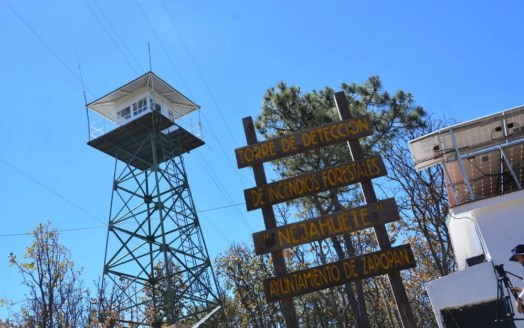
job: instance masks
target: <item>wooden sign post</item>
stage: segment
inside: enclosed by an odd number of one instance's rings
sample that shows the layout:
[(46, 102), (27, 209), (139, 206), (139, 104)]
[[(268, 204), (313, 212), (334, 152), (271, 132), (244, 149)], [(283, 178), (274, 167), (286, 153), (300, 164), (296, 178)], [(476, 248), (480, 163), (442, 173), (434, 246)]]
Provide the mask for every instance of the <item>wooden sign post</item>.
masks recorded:
[[(248, 146), (235, 149), (238, 168), (252, 166), (257, 186), (244, 190), (247, 210), (261, 209), (266, 230), (253, 234), (256, 255), (271, 253), (274, 266), (275, 277), (264, 280), (264, 291), (268, 302), (280, 301), (287, 328), (298, 328), (298, 322), (292, 297), (366, 278), (387, 274), (390, 281), (404, 327), (415, 328), (414, 318), (399, 271), (417, 266), (409, 244), (392, 247), (384, 224), (401, 219), (394, 199), (377, 200), (371, 180), (387, 174), (386, 168), (380, 156), (364, 157), (358, 138), (372, 134), (370, 117), (366, 115), (354, 118), (350, 116), (348, 103), (344, 92), (334, 94), (341, 121), (327, 124), (269, 140), (257, 142), (256, 134), (251, 116), (244, 118), (243, 123)], [(281, 250), (373, 227), (380, 249), (376, 252), (355, 256), (320, 266), (289, 273)], [(332, 213), (307, 220), (277, 227), (272, 205), (357, 183), (361, 184), (366, 205), (348, 209), (344, 208)], [(262, 163), (309, 150), (347, 141), (353, 161), (274, 182), (268, 184)]]
[[(393, 271), (388, 273), (394, 296), (404, 327), (416, 328), (415, 321), (409, 301), (400, 275), (400, 271)], [(351, 118), (348, 101), (344, 92), (337, 92), (335, 95), (335, 100), (339, 114), (341, 119), (347, 119)], [(385, 227), (385, 225), (379, 225), (374, 227), (375, 233), (379, 246), (382, 250), (391, 248), (391, 243)], [(362, 190), (366, 203), (372, 203), (378, 201), (372, 184), (370, 180), (362, 182), (361, 183)], [(364, 154), (361, 146), (357, 139), (348, 141), (348, 146), (353, 160), (360, 160), (364, 158)]]
[[(286, 297), (281, 299), (281, 304), (282, 310), (286, 324), (286, 327), (291, 328), (298, 328), (298, 321), (293, 300), (291, 297)], [(270, 253), (274, 264), (274, 270), (277, 277), (287, 274), (286, 264), (281, 250)], [(251, 117), (247, 117), (242, 120), (248, 145), (255, 144), (257, 143), (256, 131)], [(268, 204), (260, 207), (262, 211), (263, 216), (266, 229), (271, 229), (277, 226), (272, 205)], [(263, 165), (260, 163), (253, 165), (253, 168), (256, 186), (263, 186), (267, 184), (267, 181)]]

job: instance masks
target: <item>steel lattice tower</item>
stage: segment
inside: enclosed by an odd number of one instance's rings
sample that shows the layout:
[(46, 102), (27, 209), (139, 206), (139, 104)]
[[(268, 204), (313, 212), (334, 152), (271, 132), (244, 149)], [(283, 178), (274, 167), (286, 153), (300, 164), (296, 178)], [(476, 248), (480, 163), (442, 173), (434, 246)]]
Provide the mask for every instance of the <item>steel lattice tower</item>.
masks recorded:
[[(116, 158), (104, 266), (104, 279), (117, 287), (119, 320), (132, 326), (148, 326), (159, 327), (164, 324), (185, 323), (194, 323), (218, 309), (220, 298), (190, 190), (182, 155), (204, 144), (203, 141), (176, 123), (182, 117), (199, 107), (153, 73), (149, 72), (144, 75), (86, 106), (95, 112), (100, 121), (90, 122), (90, 138), (89, 145)], [(112, 124), (114, 128), (106, 134), (99, 123)]]

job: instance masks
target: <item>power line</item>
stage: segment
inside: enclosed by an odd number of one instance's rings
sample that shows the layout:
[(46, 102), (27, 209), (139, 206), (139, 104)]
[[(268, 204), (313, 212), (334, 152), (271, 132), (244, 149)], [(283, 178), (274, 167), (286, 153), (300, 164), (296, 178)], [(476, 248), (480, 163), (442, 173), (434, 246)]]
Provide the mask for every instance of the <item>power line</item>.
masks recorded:
[(105, 14), (105, 13), (100, 6), (96, 0), (93, 0), (93, 1), (97, 7), (104, 17), (108, 24), (112, 29), (116, 35), (135, 63), (138, 67), (140, 71), (144, 71), (142, 67), (135, 57), (133, 52), (129, 49), (121, 36), (113, 25), (111, 21)]
[[(171, 20), (177, 31), (183, 44), (191, 59), (200, 77), (204, 83), (208, 92), (210, 95), (222, 119), (234, 142), (235, 142), (233, 135), (222, 114), (221, 110), (201, 72), (200, 71), (192, 54), (176, 24), (169, 14)], [(178, 71), (169, 53), (161, 40), (159, 35), (151, 23), (147, 15), (137, 0), (134, 1), (151, 29), (156, 36), (168, 58), (170, 62), (181, 79), (192, 98), (193, 97), (189, 88)], [(221, 189), (224, 195), (232, 202), (231, 198), (227, 190), (220, 181), (214, 174), (211, 168), (205, 159), (201, 157), (200, 163), (207, 166), (205, 168), (207, 173), (211, 176), (216, 185)], [(223, 143), (219, 139), (212, 128), (212, 124), (208, 124), (208, 125), (220, 148), (225, 155), (225, 158), (234, 169), (242, 184), (243, 182), (233, 163), (223, 147)], [(249, 231), (254, 232), (252, 227), (241, 212), (237, 210), (237, 212), (243, 223), (247, 227)], [(168, 9), (163, 2), (163, 4), (167, 11)]]
[[(86, 5), (97, 21), (114, 44), (120, 53), (135, 73), (139, 74), (138, 73), (126, 54), (123, 51), (118, 43), (99, 18), (87, 0), (84, 0), (85, 5)], [(95, 0), (93, 1), (98, 9), (102, 14), (107, 24), (111, 27), (113, 31), (122, 43), (123, 43), (124, 47), (131, 56), (138, 68), (142, 71), (141, 67), (132, 53), (123, 41), (119, 34), (105, 14), (104, 12)]]
[[(224, 118), (222, 111), (215, 97), (201, 71), (179, 28), (172, 16), (172, 15), (164, 1), (161, 1), (178, 35), (200, 78), (203, 82), (206, 89), (224, 124), (228, 132), (232, 139), (234, 144), (237, 144), (236, 140), (233, 135), (229, 126)], [(203, 119), (206, 125), (224, 155), (226, 160), (233, 169), (241, 184), (245, 187), (244, 181), (235, 166), (230, 157), (224, 148), (223, 143), (216, 134), (213, 128), (213, 124), (210, 124), (204, 115)], [(152, 24), (149, 23), (150, 26), (160, 40), (159, 36), (153, 28)], [(145, 14), (141, 7), (140, 8), (145, 18), (149, 22), (148, 18)], [(191, 95), (191, 92), (183, 80), (183, 82)], [(243, 219), (243, 215), (239, 212), (239, 216)], [(172, 62), (168, 52), (166, 52), (171, 62)], [(246, 220), (247, 227), (250, 224)], [(201, 160), (205, 162), (205, 159)]]
[[(23, 176), (44, 188), (71, 205), (104, 225), (95, 227), (77, 228), (63, 231), (81, 230), (108, 227), (100, 219), (59, 193), (14, 166), (6, 161), (0, 158), (0, 161)], [(9, 8), (22, 22), (40, 41), (78, 82), (92, 95), (92, 93), (84, 85), (82, 77), (78, 77), (61, 58), (56, 52), (6, 0), (2, 0)], [(220, 116), (234, 141), (234, 137), (225, 120), (213, 94), (210, 89), (188, 47), (172, 17), (169, 16), (178, 33), (199, 75), (219, 112)], [(182, 77), (162, 41), (137, 0), (135, 0), (138, 7), (146, 19), (147, 22), (159, 41), (162, 47), (183, 83), (191, 95), (191, 91)], [(129, 62), (128, 58), (123, 52), (117, 42), (105, 27), (91, 6), (84, 0), (86, 5), (121, 53), (128, 62), (132, 69), (134, 69), (133, 65)], [(126, 49), (130, 53), (129, 49), (96, 1), (97, 0), (93, 0), (95, 4)], [(227, 190), (215, 175), (214, 180), (217, 185), (225, 194), (231, 203), (233, 203), (231, 198), (227, 192)], [(240, 211), (237, 210), (237, 214), (241, 217), (242, 221), (249, 230), (253, 231), (253, 229)], [(223, 149), (222, 144), (212, 129), (210, 128), (223, 153), (227, 152)], [(208, 174), (213, 174), (207, 162), (202, 159), (207, 167)], [(28, 233), (18, 233), (20, 234), (0, 235), (1, 236), (15, 236), (25, 235)], [(235, 207), (239, 204), (230, 204), (221, 208)], [(226, 158), (231, 166), (235, 166), (231, 162), (230, 158), (226, 154)], [(131, 55), (138, 67), (140, 67), (133, 55)], [(164, 7), (168, 7), (163, 3)]]
[[(224, 117), (223, 112), (221, 108), (216, 100), (215, 96), (200, 69), (192, 53), (172, 15), (164, 0), (161, 1), (169, 17), (171, 22), (175, 29), (190, 59), (205, 87), (222, 121), (232, 140), (235, 145), (238, 145), (234, 136), (227, 122)], [(226, 151), (223, 147), (223, 143), (217, 136), (212, 128), (213, 124), (209, 124), (209, 123), (204, 115), (204, 120), (208, 128), (217, 142), (222, 152), (226, 155), (226, 159), (230, 165), (235, 171), (241, 183), (244, 185), (244, 182), (241, 178), (234, 164), (231, 160)]]
[[(92, 230), (96, 229), (107, 228), (108, 227), (107, 223), (99, 226), (92, 226), (72, 228), (62, 229), (54, 229), (58, 232), (70, 232), (75, 231)], [(237, 203), (234, 204), (216, 207), (203, 210), (196, 212), (202, 214), (206, 212), (210, 212), (239, 206), (241, 205), (245, 205), (245, 203)], [(25, 236), (29, 236), (33, 235), (33, 232), (25, 232), (21, 233), (0, 234), (0, 237), (8, 237)], [(225, 240), (229, 242), (227, 238), (214, 224), (210, 219), (206, 217), (206, 219), (217, 231)], [(157, 218), (151, 220), (161, 220)]]
[(235, 145), (239, 146), (235, 138), (224, 117), (222, 111), (211, 90), (206, 80), (200, 70), (186, 42), (175, 21), (172, 17), (172, 15), (164, 0), (162, 0), (162, 3), (172, 23), (176, 30), (178, 35), (196, 70), (200, 78), (203, 82), (206, 89), (210, 96), (213, 103), (217, 109), (220, 117), (233, 141)]
[(244, 186), (245, 187), (243, 180), (241, 179), (237, 169), (233, 162), (231, 160), (223, 146), (223, 142), (221, 142), (216, 134), (212, 128), (212, 124), (211, 123), (210, 125), (204, 115), (204, 120), (206, 124), (211, 132), (211, 133), (217, 142), (222, 153), (224, 153), (226, 159), (237, 175), (239, 179)]
[(219, 234), (229, 245), (231, 242), (227, 236), (219, 229), (218, 228), (213, 222), (213, 221), (208, 218), (203, 212), (202, 214), (202, 218), (203, 216), (206, 220)]
[(213, 208), (202, 210), (198, 210), (197, 213), (206, 213), (204, 212), (214, 211), (218, 210), (223, 209), (234, 207), (242, 205), (245, 205), (245, 203), (238, 203), (234, 204), (226, 205), (222, 206)]
[[(84, 209), (75, 203), (38, 180), (1, 158), (0, 157), (0, 162), (12, 169), (29, 180), (37, 184), (61, 199), (94, 219), (103, 224), (103, 226), (107, 226), (104, 222), (88, 211)], [(208, 209), (197, 211), (197, 213), (201, 213), (239, 206), (246, 203), (234, 203), (232, 202), (228, 205), (221, 206)], [(20, 233), (17, 235), (23, 235), (26, 233)], [(217, 177), (210, 174), (214, 179)], [(83, 229), (82, 227), (78, 229)], [(5, 235), (0, 235), (1, 236)]]
[[(232, 203), (233, 201), (228, 191), (216, 176), (207, 163), (198, 152), (197, 155), (199, 157), (199, 161), (198, 161), (211, 178), (215, 184), (220, 190), (222, 194), (226, 197), (229, 202)], [(235, 209), (242, 222), (251, 233), (253, 234), (254, 230), (253, 228), (249, 222), (244, 216), (242, 212)]]
[[(105, 228), (108, 226), (106, 225), (103, 225), (99, 226), (83, 227), (64, 229), (56, 229), (57, 232), (69, 232), (74, 231), (91, 230), (96, 229)], [(29, 236), (33, 235), (33, 232), (27, 232), (23, 233), (19, 233), (5, 234), (0, 234), (0, 237), (6, 237), (25, 236)]]
[[(40, 41), (62, 65), (82, 86), (82, 81), (64, 61), (58, 55), (53, 49), (29, 24), (7, 1), (8, 0), (2, 0), (6, 5), (18, 18)], [(92, 96), (92, 94), (88, 89), (88, 91)]]
[(69, 204), (87, 215), (100, 223), (104, 224), (105, 223), (88, 211), (84, 209), (75, 203), (59, 193), (49, 187), (16, 167), (8, 162), (1, 158), (0, 157), (0, 162), (9, 167), (21, 175), (33, 182), (37, 184)]
[(192, 94), (191, 93), (189, 88), (171, 57), (160, 37), (156, 30), (154, 28), (139, 2), (137, 1), (139, 0), (135, 0), (135, 2), (140, 11), (141, 12), (150, 28), (153, 32), (158, 40), (170, 63), (173, 67), (176, 73), (188, 91), (192, 99), (193, 98), (194, 98)]

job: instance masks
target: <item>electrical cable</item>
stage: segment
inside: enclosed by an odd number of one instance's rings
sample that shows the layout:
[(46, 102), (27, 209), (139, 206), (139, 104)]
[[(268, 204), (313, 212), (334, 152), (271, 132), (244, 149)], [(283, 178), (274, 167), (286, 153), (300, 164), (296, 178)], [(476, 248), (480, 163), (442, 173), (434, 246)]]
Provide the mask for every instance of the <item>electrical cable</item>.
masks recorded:
[[(7, 1), (8, 0), (2, 0), (6, 5), (31, 32), (37, 37), (40, 41), (51, 53), (60, 63), (66, 70), (71, 75), (75, 78), (75, 80), (81, 84), (82, 86), (82, 81), (64, 61), (58, 55), (49, 45), (29, 24)], [(90, 94), (92, 95), (92, 93), (87, 89)]]
[(101, 12), (107, 23), (111, 28), (124, 47), (125, 49), (133, 60), (136, 65), (139, 69), (139, 71), (144, 71), (142, 67), (135, 57), (133, 52), (129, 49), (121, 36), (113, 25), (111, 21), (107, 16), (96, 0), (92, 0), (100, 12)]
[[(107, 224), (103, 224), (105, 225), (95, 226), (80, 227), (74, 228), (54, 229), (55, 231), (60, 232), (67, 232), (87, 230), (92, 230), (96, 229), (107, 228), (108, 226)], [(204, 212), (209, 212), (235, 207), (242, 205), (245, 205), (245, 203), (235, 203), (237, 204), (227, 205), (198, 211), (196, 212), (205, 216)], [(32, 236), (34, 232), (24, 232), (22, 233), (18, 233), (0, 234), (0, 238), (3, 237)], [(206, 217), (206, 221), (208, 221), (217, 231), (225, 240), (229, 242), (227, 238), (210, 219)], [(154, 220), (160, 220), (158, 219), (151, 219)]]
[(207, 91), (208, 92), (213, 103), (217, 109), (220, 117), (233, 141), (238, 148), (238, 144), (235, 138), (224, 117), (222, 111), (215, 98), (215, 97), (195, 60), (186, 42), (175, 21), (172, 17), (172, 15), (164, 0), (161, 1), (166, 11), (170, 15), (168, 15), (179, 37), (195, 68)]
[[(216, 176), (211, 169), (206, 161), (199, 155), (201, 154), (196, 153), (199, 159), (198, 163), (199, 162), (215, 184), (230, 203), (234, 203), (228, 191)], [(236, 210), (237, 214), (240, 217), (241, 221), (252, 234), (254, 231), (253, 227), (251, 226), (241, 211)]]
[[(234, 144), (238, 147), (238, 143), (235, 138), (228, 124), (223, 115), (222, 110), (201, 71), (189, 47), (175, 21), (171, 12), (167, 6), (164, 0), (161, 1), (169, 17), (171, 22), (175, 29), (187, 53), (206, 89), (214, 105), (217, 109), (219, 115), (222, 121), (224, 126), (228, 132)], [(223, 147), (223, 143), (217, 136), (212, 128), (213, 125), (208, 122), (204, 115), (204, 120), (206, 124), (220, 148), (223, 153), (226, 154), (226, 159), (229, 163), (234, 169), (241, 183), (245, 186), (236, 168), (235, 164), (231, 162), (231, 160), (226, 151)]]
[[(9, 8), (54, 56), (75, 79), (81, 84), (84, 91), (84, 101), (86, 101), (85, 90), (92, 96), (92, 93), (89, 89), (85, 87), (82, 76), (78, 77), (60, 57), (53, 49), (6, 0), (2, 0)], [(0, 158), (0, 161), (17, 172), (55, 195), (71, 205), (104, 225), (102, 226), (83, 228), (76, 228), (71, 230), (79, 230), (99, 228), (106, 226), (101, 220), (62, 195), (42, 183), (14, 166), (6, 161)], [(169, 16), (182, 41), (184, 46), (197, 70), (197, 71), (220, 114), (222, 120), (226, 123), (216, 100), (207, 83), (204, 78), (181, 33), (171, 16)], [(91, 6), (84, 0), (85, 4), (110, 38), (131, 67), (136, 73), (136, 71), (118, 44), (101, 21)], [(162, 47), (168, 56), (170, 61), (186, 88), (189, 89), (185, 81), (181, 76), (171, 57), (167, 51), (158, 34), (153, 27), (144, 11), (138, 2), (134, 0), (160, 42)], [(201, 161), (207, 165), (206, 170), (210, 176), (213, 176), (213, 180), (226, 196), (229, 200), (231, 204), (223, 207), (236, 207), (228, 193), (227, 190), (214, 174), (205, 160), (201, 157)], [(128, 52), (130, 52), (128, 48), (116, 29), (111, 23), (97, 2), (93, 0), (95, 4), (113, 30)], [(242, 221), (250, 231), (254, 231), (252, 227), (240, 211), (236, 210)], [(223, 153), (227, 154), (223, 148), (222, 144), (212, 129), (211, 130)], [(229, 127), (225, 124), (226, 127), (234, 142), (235, 141), (233, 136)], [(0, 236), (23, 235), (28, 233), (18, 233), (20, 234), (0, 235)], [(226, 158), (231, 166), (235, 167), (227, 155)], [(135, 62), (136, 64), (136, 58), (131, 56)], [(162, 4), (167, 8), (165, 3)], [(239, 180), (243, 183), (242, 179)]]
[(194, 97), (191, 93), (189, 88), (171, 57), (164, 44), (161, 40), (160, 37), (157, 32), (152, 25), (149, 19), (141, 6), (137, 0), (135, 0), (135, 2), (140, 11), (144, 17), (147, 23), (157, 38), (163, 50), (167, 56), (170, 63), (173, 67), (180, 80), (181, 80), (185, 87), (188, 91), (191, 96), (192, 99)]
[(0, 162), (1, 162), (29, 180), (39, 185), (64, 201), (82, 212), (100, 223), (104, 224), (104, 222), (88, 211), (84, 209), (61, 194), (52, 189), (44, 184), (16, 167), (8, 162), (1, 158), (0, 157)]
[(211, 219), (209, 219), (205, 213), (200, 212), (202, 217), (204, 217), (206, 220), (218, 233), (226, 242), (226, 243), (231, 244), (231, 240), (225, 236), (225, 234), (220, 230), (218, 228), (213, 222)]
[(117, 49), (131, 67), (136, 74), (138, 74), (138, 72), (137, 71), (128, 58), (124, 53), (121, 48), (113, 37), (106, 28), (94, 11), (88, 3), (87, 0), (84, 0), (85, 5), (86, 5), (93, 15), (99, 24), (100, 25), (111, 40), (113, 42)]
[[(97, 229), (109, 226), (108, 225), (91, 213), (78, 205), (64, 196), (54, 190), (43, 183), (32, 177), (28, 174), (19, 169), (10, 163), (1, 158), (0, 157), (0, 162), (12, 169), (29, 180), (37, 184), (82, 212), (86, 214), (97, 221), (102, 224), (101, 226), (81, 227), (77, 228), (63, 229), (57, 231), (72, 231), (93, 229)], [(197, 213), (202, 213), (224, 209), (233, 207), (235, 208), (246, 203), (235, 203), (231, 202), (230, 204), (213, 208), (197, 211)], [(0, 237), (9, 237), (16, 236), (31, 235), (31, 232), (27, 232), (24, 233), (0, 234)], [(251, 227), (250, 229), (252, 232), (253, 230)]]
[[(181, 79), (189, 93), (192, 96), (191, 92), (184, 79), (180, 75), (169, 53), (160, 38), (140, 4), (135, 0), (137, 6), (143, 15), (149, 26), (156, 36), (161, 46), (168, 57), (170, 62)], [(222, 118), (223, 120), (223, 116), (217, 103), (213, 95), (199, 69), (189, 49), (176, 25), (170, 15), (170, 18), (178, 33), (189, 55), (192, 59), (193, 64), (194, 64), (210, 95)], [(227, 190), (220, 181), (213, 176), (211, 168), (204, 158), (201, 157), (199, 163), (203, 163), (207, 166), (206, 171), (212, 178), (215, 183), (222, 191), (225, 196), (231, 201), (231, 198), (228, 193)], [(253, 232), (253, 228), (245, 218), (241, 212), (237, 211), (243, 223), (248, 229), (249, 231)], [(220, 141), (212, 129), (210, 128), (211, 131), (223, 153), (227, 154), (223, 146), (223, 142)], [(231, 161), (230, 157), (226, 155), (226, 159), (232, 167), (235, 167)], [(231, 135), (233, 138), (233, 136), (226, 122), (224, 122), (226, 127)], [(238, 170), (235, 170), (236, 174), (239, 176)], [(213, 125), (209, 124), (207, 125), (211, 127)]]
[[(196, 62), (179, 29), (170, 14), (170, 19), (178, 34), (199, 76), (203, 82), (220, 116), (234, 143), (237, 144), (229, 126), (223, 116), (222, 111), (215, 98)], [(161, 40), (159, 35), (154, 28), (145, 12), (137, 0), (135, 2), (140, 10), (149, 26), (157, 38), (161, 46), (182, 82), (192, 98), (193, 98), (191, 91), (185, 81), (182, 77), (169, 53)], [(227, 153), (223, 147), (223, 142), (216, 135), (212, 128), (213, 125), (208, 123), (204, 116), (204, 120), (215, 139), (221, 150), (224, 153), (227, 161), (233, 167), (241, 182), (243, 183), (236, 167), (231, 161), (230, 156), (227, 156)], [(166, 10), (168, 10), (164, 3)]]

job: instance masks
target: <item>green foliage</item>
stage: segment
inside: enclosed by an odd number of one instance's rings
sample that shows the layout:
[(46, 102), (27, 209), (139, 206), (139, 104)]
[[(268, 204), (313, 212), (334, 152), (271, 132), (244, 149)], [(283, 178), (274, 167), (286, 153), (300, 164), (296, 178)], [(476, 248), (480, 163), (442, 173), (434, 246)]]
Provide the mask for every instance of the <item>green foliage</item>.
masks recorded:
[(225, 298), (224, 307), (224, 315), (230, 327), (281, 327), (284, 322), (281, 314), (276, 304), (267, 304), (265, 300), (263, 292), (262, 281), (270, 276), (272, 271), (270, 263), (270, 258), (266, 256), (256, 256), (252, 248), (242, 245), (233, 245), (223, 254), (216, 259), (216, 271), (217, 277), (223, 289), (223, 294)]

